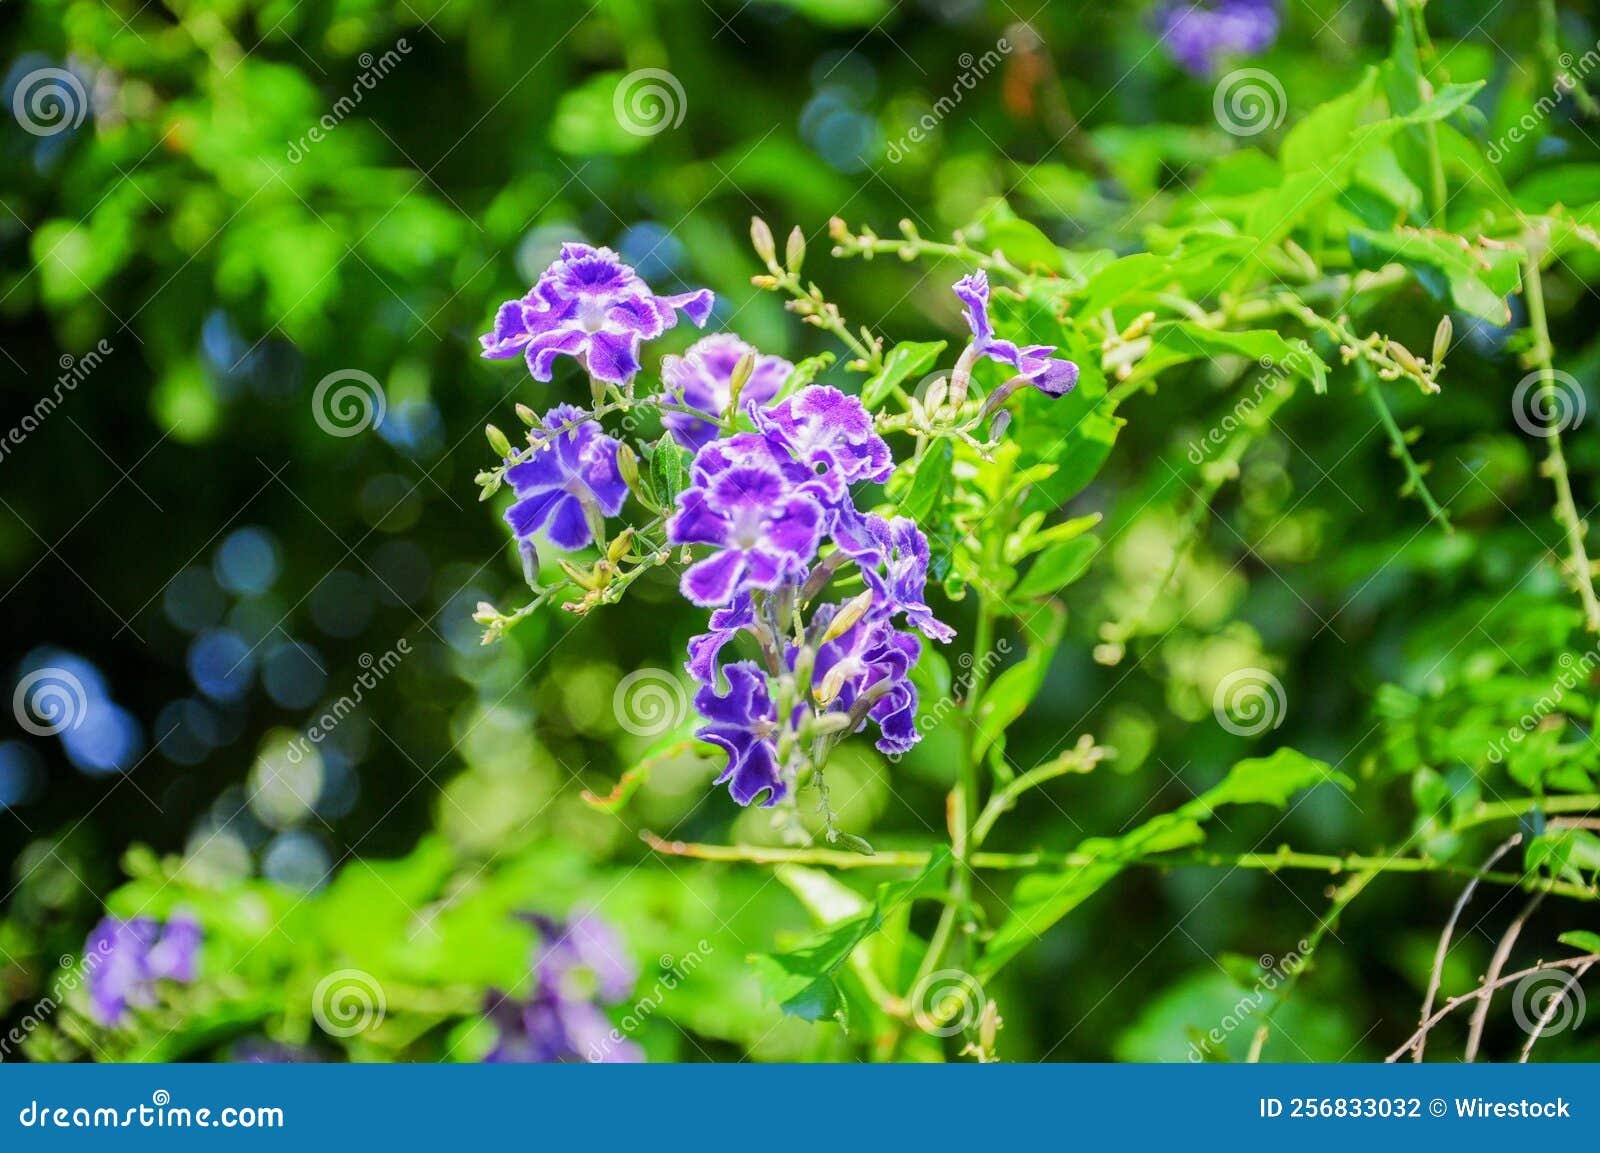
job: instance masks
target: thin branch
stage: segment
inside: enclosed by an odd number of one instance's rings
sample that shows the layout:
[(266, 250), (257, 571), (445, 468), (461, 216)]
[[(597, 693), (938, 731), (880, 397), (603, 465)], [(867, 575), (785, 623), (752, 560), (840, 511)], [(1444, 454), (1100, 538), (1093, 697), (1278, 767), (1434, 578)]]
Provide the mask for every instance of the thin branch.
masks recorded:
[[(1506, 840), (1492, 853), (1464, 888), (1453, 908), (1437, 946), (1429, 983), (1419, 1021), (1425, 1023), (1432, 1011), (1442, 980), (1442, 971), (1455, 929), (1463, 912), (1479, 885), (1489, 874), (1494, 865), (1508, 852), (1522, 842), (1520, 831)], [(1413, 1057), (1414, 1062), (1422, 1062), (1425, 1038), (1417, 1044)]]
[(1465, 1063), (1474, 1063), (1481, 1043), (1482, 1034), (1492, 1000), (1493, 983), (1503, 970), (1512, 949), (1528, 919), (1543, 901), (1544, 893), (1536, 893), (1528, 900), (1501, 938), (1487, 970), (1482, 985), (1482, 994), (1471, 1019), (1468, 1040), (1463, 1059)]
[(1513, 983), (1534, 974), (1546, 971), (1581, 968), (1586, 969), (1600, 959), (1600, 952), (1549, 962), (1542, 962), (1529, 968), (1499, 978), (1490, 986), (1480, 987), (1449, 1000), (1426, 1021), (1397, 1049), (1385, 1059), (1390, 1064), (1415, 1047), (1426, 1033), (1452, 1011), (1483, 996), (1485, 992)]

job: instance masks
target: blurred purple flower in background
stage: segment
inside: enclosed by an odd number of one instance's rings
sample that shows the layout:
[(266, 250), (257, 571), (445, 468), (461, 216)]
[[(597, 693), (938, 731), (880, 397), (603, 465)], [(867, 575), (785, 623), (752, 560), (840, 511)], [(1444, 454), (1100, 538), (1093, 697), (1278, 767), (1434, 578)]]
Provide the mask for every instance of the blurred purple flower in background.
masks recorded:
[(191, 917), (178, 913), (164, 925), (154, 919), (141, 917), (124, 920), (110, 916), (99, 921), (85, 943), (84, 962), (93, 1018), (103, 1026), (113, 1026), (125, 1021), (129, 1007), (145, 1007), (155, 1004), (155, 985), (157, 981), (191, 982), (196, 978), (202, 934), (199, 924)]
[(1202, 77), (1215, 76), (1225, 58), (1255, 55), (1270, 47), (1279, 33), (1279, 16), (1276, 0), (1173, 0), (1159, 9), (1156, 16), (1159, 38), (1174, 61), (1187, 72)]

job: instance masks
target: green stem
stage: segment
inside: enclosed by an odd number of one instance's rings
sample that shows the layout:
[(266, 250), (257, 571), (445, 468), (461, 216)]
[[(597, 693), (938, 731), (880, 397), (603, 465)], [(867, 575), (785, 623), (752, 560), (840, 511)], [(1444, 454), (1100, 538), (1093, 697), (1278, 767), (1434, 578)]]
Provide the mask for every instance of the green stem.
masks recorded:
[(1531, 243), (1525, 270), (1525, 294), (1529, 315), (1529, 324), (1535, 339), (1532, 360), (1540, 375), (1540, 402), (1546, 415), (1547, 449), (1545, 471), (1554, 484), (1557, 497), (1556, 518), (1565, 533), (1573, 576), (1583, 607), (1587, 629), (1592, 632), (1600, 632), (1600, 601), (1596, 595), (1593, 580), (1594, 571), (1584, 545), (1585, 527), (1576, 508), (1561, 438), (1562, 400), (1557, 391), (1538, 254)]
[(1404, 434), (1381, 392), (1381, 383), (1363, 360), (1361, 367), (1367, 386), (1366, 390), (1390, 441), (1393, 453), (1401, 462), (1407, 477), (1407, 485), (1401, 495), (1414, 493), (1423, 504), (1431, 519), (1437, 521), (1446, 533), (1454, 533), (1446, 511), (1435, 498), (1425, 481), (1423, 469), (1412, 455)]

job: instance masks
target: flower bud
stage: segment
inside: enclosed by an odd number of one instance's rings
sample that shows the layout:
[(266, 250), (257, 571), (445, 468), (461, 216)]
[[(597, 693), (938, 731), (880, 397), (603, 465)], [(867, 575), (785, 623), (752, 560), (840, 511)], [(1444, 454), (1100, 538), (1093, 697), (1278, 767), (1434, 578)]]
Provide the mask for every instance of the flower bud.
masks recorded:
[(526, 583), (532, 589), (538, 589), (539, 559), (535, 543), (531, 538), (523, 538), (518, 541), (518, 548), (522, 566), (523, 575)]
[(759, 217), (751, 217), (750, 234), (753, 247), (757, 254), (766, 264), (771, 265), (776, 262), (776, 258), (774, 238), (768, 225)]
[(508, 458), (514, 453), (508, 438), (497, 426), (490, 424), (485, 427), (486, 438), (492, 450), (501, 458)]
[(825, 644), (841, 636), (861, 620), (870, 608), (873, 601), (873, 591), (868, 589), (849, 601), (835, 616), (824, 633), (819, 643)]
[(621, 443), (617, 451), (617, 465), (619, 474), (629, 489), (637, 491), (639, 478), (637, 454), (628, 443)]
[(751, 350), (744, 353), (737, 362), (730, 376), (730, 397), (727, 409), (729, 413), (738, 413), (740, 396), (752, 374), (755, 362), (755, 351)]
[(1453, 327), (1451, 318), (1448, 313), (1441, 317), (1434, 336), (1431, 354), (1431, 360), (1436, 368), (1441, 365), (1451, 345), (1453, 333)]
[(477, 605), (472, 618), (475, 622), (486, 626), (491, 624), (500, 618), (501, 614), (490, 602), (480, 601)]
[(534, 427), (538, 422), (538, 417), (537, 413), (525, 404), (519, 403), (515, 405), (515, 410), (520, 420), (528, 427)]
[(799, 226), (795, 226), (787, 238), (785, 258), (786, 267), (791, 274), (798, 275), (802, 267), (806, 251), (806, 242), (802, 231)]
[(848, 662), (840, 661), (831, 668), (820, 686), (813, 688), (813, 695), (820, 707), (827, 708), (839, 696), (849, 671)]

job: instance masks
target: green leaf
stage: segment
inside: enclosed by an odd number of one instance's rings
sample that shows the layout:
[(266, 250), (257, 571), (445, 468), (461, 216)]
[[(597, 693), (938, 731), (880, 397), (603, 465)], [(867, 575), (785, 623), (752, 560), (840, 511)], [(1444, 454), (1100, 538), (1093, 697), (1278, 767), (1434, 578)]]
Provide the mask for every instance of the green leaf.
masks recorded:
[(1023, 598), (1049, 596), (1082, 576), (1099, 550), (1101, 543), (1098, 537), (1092, 534), (1075, 538), (1046, 548), (1035, 561), (1013, 591), (1014, 596)]
[(668, 434), (663, 435), (651, 451), (649, 463), (652, 488), (661, 507), (668, 510), (672, 507), (678, 494), (687, 486), (691, 456)]
[(1152, 338), (1155, 346), (1183, 360), (1202, 359), (1213, 353), (1230, 353), (1255, 360), (1262, 369), (1270, 371), (1280, 369), (1310, 381), (1317, 394), (1326, 390), (1327, 366), (1304, 340), (1291, 341), (1272, 330), (1226, 331), (1184, 321), (1160, 328)]
[(885, 359), (885, 367), (867, 381), (862, 391), (862, 402), (869, 409), (876, 408), (898, 386), (911, 377), (924, 374), (936, 363), (940, 353), (947, 347), (947, 341), (932, 342), (902, 342), (894, 346)]
[(1267, 757), (1239, 761), (1221, 783), (1171, 813), (1160, 815), (1118, 838), (1092, 838), (1079, 844), (1077, 852), (1090, 859), (1085, 863), (1050, 872), (1029, 874), (1020, 880), (1013, 895), (1010, 915), (988, 942), (980, 968), (980, 977), (992, 973), (1131, 865), (1151, 855), (1188, 847), (1204, 841), (1203, 823), (1224, 805), (1265, 804), (1282, 809), (1295, 792), (1329, 781), (1348, 789), (1352, 782), (1329, 765), (1286, 747)]
[(936, 505), (941, 504), (951, 476), (953, 448), (949, 440), (939, 440), (926, 452), (918, 463), (911, 485), (901, 500), (901, 513), (917, 521), (924, 521)]
[(1453, 304), (1456, 308), (1497, 325), (1509, 323), (1511, 314), (1505, 298), (1518, 287), (1521, 252), (1513, 248), (1488, 248), (1445, 233), (1416, 230), (1380, 231), (1352, 227), (1349, 234), (1351, 251), (1359, 267), (1375, 269), (1393, 261), (1407, 265), (1435, 297)]
[(1558, 938), (1559, 943), (1575, 948), (1588, 953), (1600, 953), (1600, 933), (1583, 930), (1573, 930), (1561, 934)]
[(809, 938), (797, 948), (783, 953), (755, 955), (752, 960), (764, 992), (778, 1004), (785, 1014), (812, 1021), (841, 1016), (845, 1001), (834, 974), (847, 962), (855, 949), (883, 926), (885, 917), (900, 905), (938, 890), (949, 859), (948, 848), (936, 849), (924, 869), (912, 878), (880, 885), (872, 904), (856, 914), (848, 912), (850, 902), (830, 886), (826, 891), (791, 869), (786, 883), (804, 893), (802, 899), (813, 906), (845, 914), (824, 931)]

